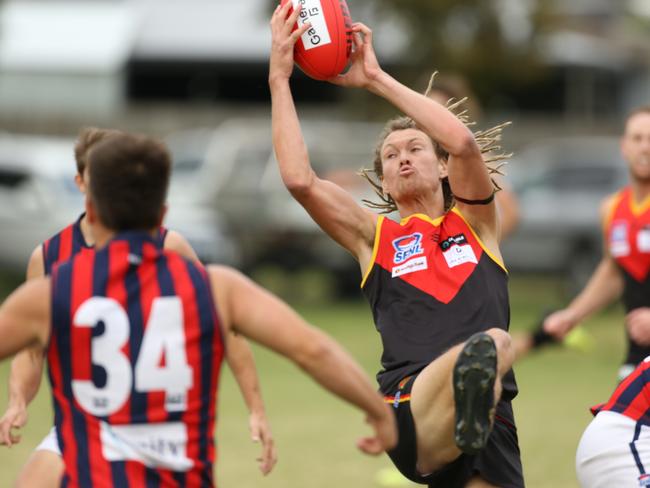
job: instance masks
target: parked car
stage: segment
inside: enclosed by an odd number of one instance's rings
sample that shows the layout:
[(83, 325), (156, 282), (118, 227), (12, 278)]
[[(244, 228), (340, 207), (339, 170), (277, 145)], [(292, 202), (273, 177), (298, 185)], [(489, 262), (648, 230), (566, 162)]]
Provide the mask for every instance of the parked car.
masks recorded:
[(503, 242), (502, 251), (506, 265), (510, 270), (562, 273), (566, 278), (570, 291), (576, 291), (582, 287), (602, 255), (602, 227), (599, 209), (602, 199), (625, 185), (627, 180), (627, 166), (620, 156), (618, 139), (614, 137), (576, 137), (543, 140), (522, 150), (508, 165), (508, 175), (519, 200), (521, 211), (521, 221), (514, 233)]
[[(74, 139), (7, 134), (0, 134), (0, 246), (0, 268), (23, 272), (33, 249), (40, 243), (77, 218), (83, 208), (83, 198), (74, 183), (75, 168), (73, 149)], [(169, 211), (165, 222), (168, 227), (182, 233), (196, 250), (200, 258), (207, 262), (222, 262), (230, 264), (240, 264), (236, 247), (223, 230), (218, 215), (191, 191), (177, 191), (188, 180), (178, 181), (173, 175), (169, 198)]]
[(0, 267), (24, 273), (30, 255), (35, 246), (73, 220), (83, 208), (83, 200), (74, 183), (73, 139), (19, 136), (8, 134), (0, 134), (0, 227), (2, 231), (0, 239)]
[[(340, 289), (358, 289), (360, 278), (358, 265), (354, 259), (320, 230), (303, 208), (293, 199), (282, 183), (274, 156), (271, 135), (271, 128), (268, 118), (240, 118), (228, 120), (216, 128), (187, 130), (172, 134), (166, 139), (175, 159), (175, 171), (179, 174), (187, 170), (197, 174), (190, 191), (209, 197), (212, 204), (223, 216), (243, 256), (243, 268), (250, 269), (268, 263), (276, 263), (290, 270), (314, 265), (326, 267), (334, 272)], [(309, 149), (312, 166), (320, 176), (334, 180), (353, 194), (359, 200), (373, 196), (368, 184), (354, 173), (361, 168), (372, 166), (372, 148), (380, 130), (380, 125), (360, 122), (325, 121), (305, 118), (301, 122)]]
[[(217, 128), (187, 130), (170, 135), (168, 142), (174, 156), (177, 184), (183, 182), (182, 172), (192, 173), (192, 183), (182, 183), (182, 189), (200, 195), (220, 212), (242, 255), (242, 267), (249, 269), (271, 261), (291, 270), (313, 265), (327, 267), (335, 273), (339, 287), (348, 291), (359, 288), (359, 271), (357, 263), (319, 229), (308, 214), (289, 194), (282, 183), (273, 154), (269, 119), (242, 118), (229, 120)], [(618, 139), (610, 137), (581, 137), (543, 140), (522, 150), (508, 165), (508, 175), (521, 204), (521, 221), (515, 232), (501, 245), (506, 265), (513, 271), (560, 273), (565, 276), (572, 291), (583, 285), (601, 255), (601, 225), (599, 221), (599, 206), (602, 199), (625, 184), (627, 177), (626, 166), (619, 154)], [(372, 150), (381, 128), (376, 124), (356, 122), (326, 121), (305, 118), (301, 121), (312, 164), (317, 173), (342, 185), (359, 200), (374, 197), (370, 188), (353, 170), (371, 166)]]

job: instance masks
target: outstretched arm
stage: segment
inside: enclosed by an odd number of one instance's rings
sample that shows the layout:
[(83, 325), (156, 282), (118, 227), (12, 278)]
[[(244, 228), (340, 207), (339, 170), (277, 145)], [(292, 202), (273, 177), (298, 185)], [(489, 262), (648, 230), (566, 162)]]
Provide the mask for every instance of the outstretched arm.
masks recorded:
[[(617, 265), (607, 248), (607, 243), (605, 242), (603, 252), (603, 257), (584, 288), (571, 302), (568, 307), (553, 313), (544, 322), (544, 330), (550, 334), (560, 339), (564, 337), (570, 330), (592, 314), (602, 309), (620, 297), (623, 291), (623, 278)], [(613, 197), (608, 197), (601, 206), (601, 217), (604, 223), (606, 217), (613, 202)]]
[(278, 7), (271, 18), (272, 42), (269, 71), (269, 83), (272, 101), (272, 127), (274, 150), (284, 184), (295, 198), (300, 203), (323, 230), (358, 259), (363, 270), (371, 254), (377, 218), (374, 214), (361, 208), (351, 195), (333, 183), (319, 178), (311, 167), (308, 152), (302, 134), (289, 83), (294, 64), (293, 57), (294, 44), (310, 25), (306, 24), (292, 33), (292, 29), (301, 8), (297, 8), (289, 15), (291, 2), (287, 2), (284, 7)]
[[(6, 358), (28, 348), (42, 356), (49, 338), (50, 298), (50, 279), (43, 277), (30, 280), (21, 286), (8, 297), (0, 308), (0, 359)], [(7, 421), (2, 423), (0, 430), (0, 443), (9, 445), (18, 441), (19, 437), (13, 435), (10, 430), (15, 427), (14, 422)], [(31, 400), (27, 391), (26, 401)]]
[[(308, 325), (287, 305), (233, 269), (210, 266), (209, 271), (215, 297), (224, 326), (228, 329), (236, 330), (263, 345), (290, 359), (331, 392), (366, 412), (368, 421), (375, 431), (375, 437), (362, 439), (357, 446), (368, 454), (377, 454), (392, 447), (396, 441), (396, 432), (393, 415), (371, 384), (363, 370), (338, 344), (321, 331)], [(256, 303), (254, 308), (249, 303)]]
[[(448, 170), (449, 181), (454, 194), (468, 200), (482, 200), (492, 196), (493, 188), (478, 145), (471, 131), (452, 113), (444, 106), (424, 95), (415, 91), (400, 83), (382, 70), (376, 58), (372, 44), (372, 31), (366, 26), (357, 22), (352, 28), (355, 35), (355, 48), (350, 69), (344, 74), (329, 81), (342, 86), (365, 88), (375, 94), (384, 98), (401, 111), (416, 121), (417, 125), (449, 153)], [(498, 236), (496, 211), (494, 203), (483, 205), (468, 205), (457, 202), (463, 214), (484, 240), (494, 240), (492, 247), (496, 247)]]
[[(0, 432), (8, 433), (13, 429), (20, 429), (25, 425), (28, 419), (27, 407), (35, 397), (39, 389), (42, 377), (44, 365), (44, 352), (41, 348), (37, 347), (23, 350), (17, 353), (11, 363), (9, 382), (9, 395), (7, 408), (0, 420)], [(26, 276), (27, 280), (43, 276), (44, 272), (42, 252), (42, 246), (38, 246), (32, 253), (28, 265)], [(20, 435), (10, 436), (7, 433), (6, 437), (8, 446), (20, 440)]]
[(261, 471), (265, 475), (271, 471), (277, 462), (277, 453), (274, 441), (266, 413), (253, 354), (250, 346), (244, 338), (231, 331), (226, 334), (226, 360), (237, 382), (242, 395), (250, 413), (249, 418), (249, 428), (253, 442), (262, 442), (262, 454), (257, 460)]
[(611, 256), (604, 256), (601, 260), (585, 287), (572, 301), (568, 307), (553, 313), (544, 321), (544, 330), (560, 340), (574, 327), (594, 313), (602, 309), (621, 296), (623, 285), (622, 277), (618, 268)]
[[(262, 454), (258, 460), (260, 469), (264, 475), (269, 473), (277, 462), (277, 453), (270, 427), (266, 414), (253, 354), (251, 348), (244, 338), (236, 336), (233, 332), (226, 334), (226, 359), (236, 381), (250, 413), (249, 418), (249, 427), (253, 442), (262, 442)], [(165, 249), (174, 251), (187, 258), (199, 263), (198, 257), (188, 241), (182, 235), (170, 229), (163, 244)]]

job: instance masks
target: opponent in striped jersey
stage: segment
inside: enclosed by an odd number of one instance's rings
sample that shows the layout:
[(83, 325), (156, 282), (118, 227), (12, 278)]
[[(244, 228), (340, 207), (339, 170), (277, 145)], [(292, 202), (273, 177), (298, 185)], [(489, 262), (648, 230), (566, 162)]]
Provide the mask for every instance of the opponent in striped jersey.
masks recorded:
[[(67, 261), (78, 253), (86, 249), (91, 249), (94, 247), (87, 242), (81, 227), (85, 214), (81, 214), (76, 221), (42, 243), (40, 247), (42, 254), (44, 273), (47, 275), (51, 274), (54, 265)], [(165, 242), (169, 232), (167, 228), (161, 226), (156, 237), (156, 243), (161, 248), (166, 247)], [(189, 257), (193, 258), (193, 251), (187, 251)], [(180, 241), (183, 238), (174, 236), (175, 239)], [(183, 245), (176, 245), (180, 249)]]
[[(163, 216), (170, 166), (168, 153), (162, 144), (144, 137), (120, 134), (107, 137), (91, 151), (91, 190), (86, 200), (87, 218), (92, 227), (96, 248), (79, 254), (54, 268), (52, 275), (27, 281), (0, 306), (0, 359), (28, 346), (46, 349), (55, 408), (55, 425), (65, 464), (63, 487), (213, 487), (214, 442), (213, 437), (219, 370), (224, 350), (223, 335), (235, 330), (290, 358), (328, 389), (362, 409), (377, 434), (357, 443), (365, 453), (378, 453), (396, 443), (394, 419), (358, 365), (344, 351), (320, 331), (307, 325), (288, 307), (232, 269), (218, 267), (205, 268), (170, 251), (161, 251), (154, 239)], [(7, 442), (6, 435), (0, 431), (0, 441)]]
[(213, 479), (215, 398), (224, 346), (206, 272), (173, 252), (161, 252), (157, 243), (145, 232), (121, 232), (99, 251), (82, 253), (55, 268), (52, 275), (52, 327), (48, 352), (48, 367), (53, 396), (57, 437), (66, 467), (63, 486), (210, 486)]
[[(516, 430), (508, 406), (516, 391), (512, 374), (508, 374), (514, 358), (510, 337), (506, 271), (501, 265), (499, 220), (494, 201), (495, 188), (482, 155), (500, 135), (499, 126), (475, 137), (463, 122), (441, 104), (404, 86), (381, 69), (373, 50), (371, 30), (360, 23), (352, 26), (356, 52), (349, 70), (329, 82), (364, 89), (385, 99), (406, 115), (388, 122), (374, 153), (374, 177), (368, 177), (382, 201), (370, 207), (387, 212), (399, 212), (401, 225), (360, 207), (357, 200), (333, 182), (319, 178), (311, 166), (289, 84), (294, 65), (292, 47), (307, 27), (291, 30), (300, 9), (288, 17), (289, 3), (273, 12), (269, 81), (272, 100), (273, 143), (284, 185), (322, 229), (357, 259), (363, 276), (362, 290), (368, 299), (383, 344), (382, 369), (378, 376), (381, 391), (393, 407), (399, 430), (398, 446), (388, 453), (397, 468), (412, 481), (431, 486), (477, 486), (524, 487)], [(505, 395), (497, 413), (503, 421), (492, 422), (501, 391)]]
[[(227, 338), (227, 361), (241, 390), (250, 414), (249, 422), (252, 439), (262, 441), (262, 455), (260, 459), (260, 468), (265, 475), (273, 468), (277, 458), (274, 442), (266, 416), (251, 348), (243, 338), (230, 334)], [(26, 407), (37, 393), (42, 375), (44, 359), (42, 353), (24, 350), (12, 363), (9, 403), (6, 413), (0, 420), (0, 431), (23, 426), (27, 418)], [(28, 279), (50, 273), (54, 266), (92, 248), (94, 240), (86, 218), (84, 213), (76, 221), (36, 248), (30, 259), (27, 274)], [(18, 488), (23, 487), (28, 488), (37, 485), (41, 487), (57, 486), (64, 469), (54, 427), (38, 446), (21, 472), (16, 484)], [(77, 171), (75, 182), (82, 193), (87, 193), (88, 170), (88, 154), (92, 147), (108, 135), (120, 133), (120, 131), (90, 128), (82, 130), (75, 148)], [(193, 260), (199, 260), (188, 242), (178, 233), (160, 226), (156, 238), (156, 244), (169, 250), (174, 250)]]
[(650, 357), (646, 357), (619, 385), (606, 403), (594, 406), (591, 410), (595, 416), (582, 435), (576, 454), (576, 467), (579, 480), (583, 488), (636, 487), (650, 486)]
[(544, 325), (546, 331), (560, 338), (584, 319), (621, 297), (627, 313), (625, 321), (628, 343), (625, 361), (619, 371), (619, 380), (625, 377), (650, 351), (650, 106), (643, 106), (631, 112), (626, 119), (624, 132), (621, 141), (621, 152), (628, 165), (630, 185), (616, 194), (605, 199), (601, 208), (605, 245), (602, 259), (585, 287), (572, 301), (568, 307), (548, 316)]

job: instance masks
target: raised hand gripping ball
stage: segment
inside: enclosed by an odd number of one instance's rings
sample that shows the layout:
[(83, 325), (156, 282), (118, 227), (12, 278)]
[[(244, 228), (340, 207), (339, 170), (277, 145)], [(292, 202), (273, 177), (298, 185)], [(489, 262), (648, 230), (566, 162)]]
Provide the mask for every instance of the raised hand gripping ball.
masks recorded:
[(296, 43), (294, 51), (294, 61), (303, 72), (312, 78), (320, 80), (325, 80), (338, 75), (344, 70), (348, 63), (352, 48), (353, 36), (351, 29), (352, 22), (347, 5), (346, 0), (282, 0), (281, 5), (292, 1), (294, 8), (300, 4), (302, 8), (295, 28), (302, 25), (306, 22), (310, 22), (311, 26)]

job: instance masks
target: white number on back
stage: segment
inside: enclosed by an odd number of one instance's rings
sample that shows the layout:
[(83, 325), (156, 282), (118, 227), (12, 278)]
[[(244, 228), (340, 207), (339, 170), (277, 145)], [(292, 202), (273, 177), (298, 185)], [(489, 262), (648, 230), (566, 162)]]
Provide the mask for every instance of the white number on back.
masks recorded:
[(119, 411), (128, 400), (135, 373), (135, 389), (140, 392), (165, 391), (165, 406), (167, 411), (185, 411), (187, 403), (187, 392), (192, 386), (193, 371), (186, 359), (182, 302), (178, 296), (154, 299), (133, 374), (129, 359), (122, 350), (127, 343), (131, 332), (128, 316), (120, 304), (114, 299), (103, 297), (93, 297), (85, 301), (76, 312), (73, 323), (76, 327), (95, 327), (100, 322), (104, 323), (105, 331), (101, 336), (93, 337), (91, 344), (91, 361), (106, 371), (106, 384), (101, 388), (96, 387), (92, 380), (72, 380), (72, 390), (75, 398), (84, 409), (96, 416), (107, 416)]
[[(182, 303), (178, 297), (161, 297), (154, 300), (137, 362), (135, 366), (135, 386), (138, 391), (166, 391), (166, 411), (184, 411), (186, 407), (186, 393), (192, 386), (192, 370), (188, 364), (185, 347), (185, 337), (183, 327), (183, 316)], [(164, 365), (159, 365), (164, 356)]]

